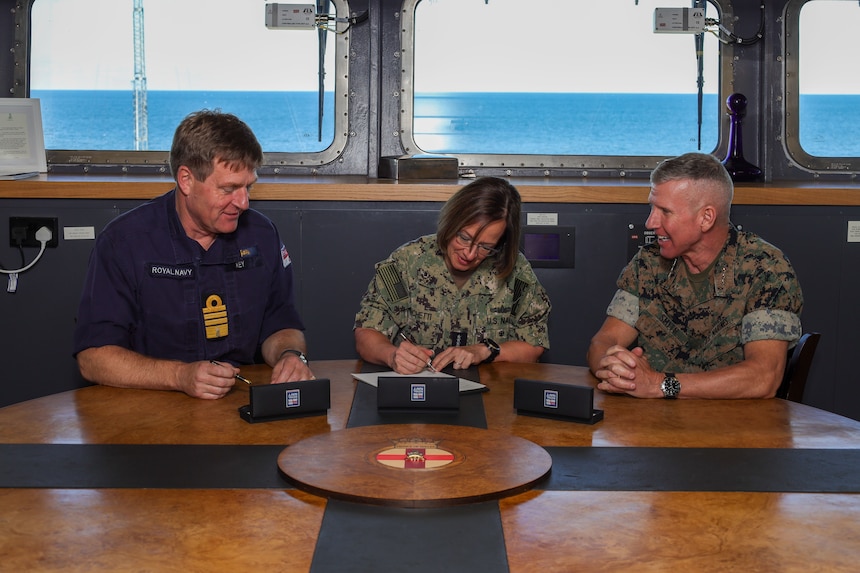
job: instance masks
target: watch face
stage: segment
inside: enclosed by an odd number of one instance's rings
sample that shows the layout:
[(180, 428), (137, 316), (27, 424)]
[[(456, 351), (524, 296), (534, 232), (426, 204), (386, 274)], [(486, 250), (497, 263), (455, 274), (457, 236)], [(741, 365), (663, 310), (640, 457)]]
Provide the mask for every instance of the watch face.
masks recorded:
[(671, 377), (667, 376), (663, 381), (661, 385), (661, 389), (663, 393), (665, 398), (675, 398), (678, 394), (680, 390), (680, 383), (675, 377)]

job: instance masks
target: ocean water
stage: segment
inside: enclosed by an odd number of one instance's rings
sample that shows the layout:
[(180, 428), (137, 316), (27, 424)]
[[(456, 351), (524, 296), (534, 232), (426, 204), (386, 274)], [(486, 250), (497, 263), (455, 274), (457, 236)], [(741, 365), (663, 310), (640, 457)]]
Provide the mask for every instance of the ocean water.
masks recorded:
[[(587, 93), (583, 94), (553, 93), (543, 94), (521, 93), (463, 93), (427, 95), (415, 98), (415, 141), (422, 149), (478, 153), (514, 153), (564, 155), (672, 155), (698, 149), (698, 105), (696, 95), (616, 94)], [(703, 97), (702, 150), (711, 151), (717, 145), (717, 95)]]
[[(223, 92), (151, 91), (147, 92), (148, 150), (169, 150), (175, 128), (187, 114), (204, 108), (217, 109), (238, 115), (252, 128), (266, 151), (314, 152), (324, 150), (333, 141), (333, 93), (325, 94), (323, 130), (323, 142), (318, 142), (318, 96), (316, 92)], [(135, 150), (133, 96), (132, 91), (31, 90), (31, 97), (40, 99), (46, 149), (115, 150)]]
[[(699, 148), (698, 103), (696, 95), (676, 94), (621, 94), (447, 93), (417, 95), (415, 102), (414, 138), (424, 152), (447, 153), (572, 155), (674, 155), (699, 149), (708, 152), (716, 147), (720, 122), (728, 121), (718, 95), (703, 95), (701, 144)], [(149, 91), (147, 95), (148, 123), (148, 150), (168, 150), (176, 126), (187, 113), (203, 108), (218, 109), (238, 115), (251, 126), (266, 152), (312, 152), (324, 150), (333, 139), (333, 93), (325, 93), (322, 140), (318, 141), (317, 94), (313, 92), (191, 92)], [(33, 90), (31, 96), (41, 100), (46, 149), (134, 150), (134, 118), (131, 91), (95, 91)], [(808, 154), (822, 156), (859, 156), (860, 148), (860, 96), (802, 96), (801, 101), (801, 143)]]
[(860, 108), (860, 95), (801, 95), (799, 104), (800, 130), (799, 136), (801, 144), (805, 151), (811, 155), (825, 157), (855, 157), (860, 156)]

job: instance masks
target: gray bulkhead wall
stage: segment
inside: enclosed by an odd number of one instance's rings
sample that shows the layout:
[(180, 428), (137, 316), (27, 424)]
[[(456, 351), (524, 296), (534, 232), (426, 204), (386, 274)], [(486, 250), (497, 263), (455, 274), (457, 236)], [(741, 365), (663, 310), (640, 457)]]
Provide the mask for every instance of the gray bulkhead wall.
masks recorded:
[[(274, 220), (292, 257), (297, 278), (297, 301), (306, 323), (309, 354), (313, 360), (355, 358), (351, 324), (360, 299), (372, 277), (373, 265), (396, 247), (418, 235), (434, 231), (440, 203), (399, 202), (389, 203), (258, 201), (252, 205)], [(9, 216), (58, 216), (61, 232), (59, 247), (48, 250), (34, 268), (20, 275), (17, 293), (0, 292), (0, 346), (3, 350), (3, 379), (0, 383), (0, 406), (84, 385), (71, 356), (72, 330), (92, 240), (63, 240), (63, 227), (95, 226), (97, 233), (112, 218), (141, 201), (7, 199), (0, 201), (0, 237), (8, 237)], [(804, 329), (824, 332), (807, 388), (806, 403), (860, 420), (860, 394), (852, 358), (860, 347), (860, 306), (856, 299), (856, 285), (860, 283), (860, 243), (846, 243), (847, 221), (860, 219), (860, 208), (735, 206), (732, 219), (746, 230), (756, 232), (784, 250), (796, 268), (805, 291)], [(614, 292), (617, 275), (629, 258), (629, 225), (640, 225), (647, 215), (647, 205), (526, 204), (526, 212), (558, 213), (559, 225), (575, 227), (575, 266), (571, 269), (539, 268), (535, 270), (554, 303), (549, 329), (552, 348), (543, 358), (548, 362), (583, 365), (589, 340), (603, 321), (605, 308)], [(0, 245), (0, 260), (8, 268), (21, 257), (5, 240)], [(30, 261), (37, 250), (26, 249)]]

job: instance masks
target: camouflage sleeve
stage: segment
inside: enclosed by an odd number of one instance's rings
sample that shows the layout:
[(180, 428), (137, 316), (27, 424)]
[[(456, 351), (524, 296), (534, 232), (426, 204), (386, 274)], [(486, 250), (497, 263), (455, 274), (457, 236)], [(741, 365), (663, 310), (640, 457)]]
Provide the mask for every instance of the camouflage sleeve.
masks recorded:
[(803, 304), (803, 297), (801, 287), (794, 271), (787, 259), (779, 254), (764, 263), (756, 274), (756, 282), (747, 303), (746, 312), (741, 325), (741, 344), (758, 340), (787, 340), (792, 347), (799, 339), (802, 333), (800, 317)]
[(529, 265), (526, 272), (518, 273), (514, 283), (514, 314), (516, 318), (515, 329), (517, 338), (534, 346), (539, 346), (549, 350), (548, 320), (551, 309), (551, 303), (545, 290), (530, 267)]
[(620, 273), (616, 283), (619, 290), (623, 290), (632, 295), (638, 297), (639, 293), (639, 283), (637, 271), (641, 257), (641, 249), (625, 266)]
[(624, 290), (618, 289), (615, 294), (607, 309), (606, 314), (618, 319), (632, 327), (635, 328), (639, 319), (639, 297)]
[(741, 344), (753, 341), (762, 340), (787, 340), (791, 346), (796, 344), (802, 334), (801, 321), (797, 314), (783, 310), (773, 309), (760, 309), (746, 315), (742, 318), (741, 333)]
[(375, 265), (375, 273), (361, 301), (359, 310), (355, 317), (354, 328), (368, 328), (377, 330), (392, 339), (397, 333), (399, 321), (394, 312), (393, 303), (406, 298), (407, 294), (401, 272), (394, 260), (389, 259)]

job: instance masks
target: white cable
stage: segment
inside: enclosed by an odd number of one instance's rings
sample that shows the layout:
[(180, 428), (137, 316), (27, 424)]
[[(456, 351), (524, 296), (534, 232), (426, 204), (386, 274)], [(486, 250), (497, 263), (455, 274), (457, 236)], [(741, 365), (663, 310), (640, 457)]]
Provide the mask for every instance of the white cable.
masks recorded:
[(36, 238), (41, 244), (39, 253), (31, 263), (21, 269), (11, 270), (0, 269), (0, 273), (9, 275), (23, 272), (34, 266), (40, 259), (46, 249), (46, 245), (52, 238), (52, 231), (43, 225), (36, 233)]

